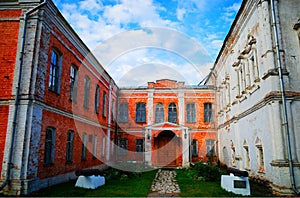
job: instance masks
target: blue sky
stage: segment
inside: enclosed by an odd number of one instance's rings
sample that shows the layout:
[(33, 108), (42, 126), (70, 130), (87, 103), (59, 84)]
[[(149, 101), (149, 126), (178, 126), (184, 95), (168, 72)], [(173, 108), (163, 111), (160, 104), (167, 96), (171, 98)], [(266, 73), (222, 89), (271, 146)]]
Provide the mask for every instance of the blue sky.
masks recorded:
[(126, 86), (141, 86), (148, 82), (163, 78), (184, 81), (188, 84), (198, 84), (208, 73), (217, 55), (240, 6), (242, 0), (54, 0), (54, 2), (67, 20), (77, 33), (96, 56), (104, 67), (121, 87)]

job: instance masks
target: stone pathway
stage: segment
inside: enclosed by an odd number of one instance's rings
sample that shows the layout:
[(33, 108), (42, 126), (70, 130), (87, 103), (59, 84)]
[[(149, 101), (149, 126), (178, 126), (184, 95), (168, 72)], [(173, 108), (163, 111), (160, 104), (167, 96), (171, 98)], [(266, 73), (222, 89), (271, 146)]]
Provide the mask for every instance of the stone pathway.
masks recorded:
[(173, 170), (163, 170), (159, 169), (151, 186), (151, 193), (149, 193), (148, 197), (179, 197), (180, 189), (178, 183), (177, 185), (176, 176), (176, 172)]

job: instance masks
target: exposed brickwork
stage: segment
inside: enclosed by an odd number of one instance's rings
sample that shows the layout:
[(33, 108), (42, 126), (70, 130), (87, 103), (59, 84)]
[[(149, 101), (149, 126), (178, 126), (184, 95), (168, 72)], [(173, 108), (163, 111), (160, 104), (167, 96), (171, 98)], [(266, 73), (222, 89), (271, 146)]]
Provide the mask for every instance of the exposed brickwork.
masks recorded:
[(4, 153), (4, 149), (6, 136), (7, 127), (8, 119), (9, 107), (7, 106), (0, 106), (0, 116), (1, 120), (0, 125), (0, 173), (2, 170), (2, 162)]
[[(0, 71), (0, 91), (1, 89), (0, 95), (0, 99), (7, 99), (11, 97), (12, 92), (12, 88), (14, 77), (14, 70), (16, 59), (17, 48), (18, 40), (19, 25), (20, 21), (12, 21), (6, 20), (8, 21), (2, 20), (4, 21), (0, 21), (0, 66), (1, 64)], [(0, 19), (17, 18), (21, 16), (21, 10), (0, 10)]]

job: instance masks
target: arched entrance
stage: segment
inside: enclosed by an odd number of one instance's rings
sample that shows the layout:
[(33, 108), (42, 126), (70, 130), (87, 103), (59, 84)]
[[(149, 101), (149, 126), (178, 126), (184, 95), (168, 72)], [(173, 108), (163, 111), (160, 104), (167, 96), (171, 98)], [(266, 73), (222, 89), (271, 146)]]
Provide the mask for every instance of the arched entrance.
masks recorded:
[(166, 131), (162, 131), (155, 139), (156, 160), (156, 164), (159, 166), (177, 166), (177, 153), (179, 149), (179, 139), (175, 134), (174, 132), (167, 130)]

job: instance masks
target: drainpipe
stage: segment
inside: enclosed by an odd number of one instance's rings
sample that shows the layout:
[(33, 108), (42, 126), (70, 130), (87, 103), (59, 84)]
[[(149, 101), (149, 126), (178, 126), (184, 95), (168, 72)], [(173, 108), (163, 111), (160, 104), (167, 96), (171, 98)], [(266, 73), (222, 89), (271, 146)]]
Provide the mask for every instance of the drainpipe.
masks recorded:
[(284, 123), (281, 124), (285, 127), (287, 138), (287, 142), (288, 154), (289, 166), (290, 176), (292, 187), (295, 193), (299, 195), (299, 192), (296, 185), (294, 170), (293, 163), (291, 148), (290, 134), (289, 130), (288, 119), (286, 103), (285, 88), (283, 79), (282, 68), (282, 63), (280, 53), (277, 24), (275, 6), (274, 0), (271, 0), (272, 22), (275, 40), (276, 48), (276, 54), (277, 58), (278, 70), (280, 81), (281, 93), (283, 109), (284, 119)]
[(22, 42), (20, 56), (20, 60), (19, 71), (16, 95), (15, 98), (15, 106), (14, 113), (12, 130), (10, 146), (9, 151), (9, 155), (7, 165), (7, 172), (5, 181), (4, 181), (0, 187), (0, 191), (4, 189), (6, 185), (8, 185), (10, 181), (10, 177), (11, 171), (12, 161), (13, 147), (16, 130), (17, 118), (19, 102), (20, 87), (21, 81), (22, 71), (23, 67), (23, 63), (25, 44), (25, 40), (26, 34), (27, 24), (29, 17), (29, 15), (46, 4), (48, 0), (44, 0), (44, 2), (43, 2), (35, 7), (34, 7), (28, 11), (24, 14), (24, 25), (22, 38)]

